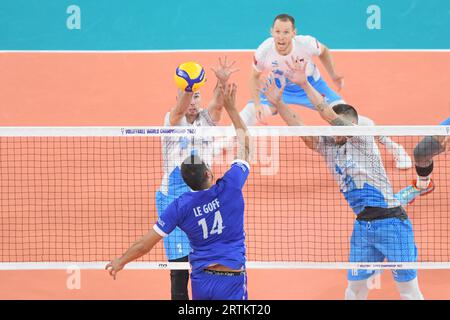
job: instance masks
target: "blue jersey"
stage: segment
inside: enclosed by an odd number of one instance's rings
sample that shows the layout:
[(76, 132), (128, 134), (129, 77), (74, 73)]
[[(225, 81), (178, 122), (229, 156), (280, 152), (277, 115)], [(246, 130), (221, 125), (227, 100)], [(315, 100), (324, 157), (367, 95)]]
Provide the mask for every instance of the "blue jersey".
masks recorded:
[(245, 255), (246, 251), (245, 244), (244, 219), (244, 202), (242, 190), (249, 173), (249, 165), (244, 161), (235, 159), (231, 167), (215, 185), (206, 190), (187, 192), (172, 202), (160, 217), (153, 228), (157, 233), (164, 237), (174, 230), (177, 226), (187, 234), (192, 250), (188, 257), (193, 270), (201, 269), (213, 264), (219, 264), (234, 269), (241, 269), (245, 264)]
[(449, 118), (442, 122), (440, 125), (450, 125), (450, 116)]

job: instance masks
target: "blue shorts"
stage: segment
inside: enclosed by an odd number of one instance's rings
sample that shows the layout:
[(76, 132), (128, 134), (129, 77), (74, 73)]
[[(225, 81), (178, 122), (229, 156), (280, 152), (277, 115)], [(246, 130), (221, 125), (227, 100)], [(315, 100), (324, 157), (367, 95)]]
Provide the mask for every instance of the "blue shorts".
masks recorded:
[(239, 275), (235, 275), (231, 276), (210, 274), (206, 273), (202, 270), (193, 270), (191, 274), (192, 298), (194, 300), (248, 300), (247, 283), (247, 277), (246, 273)]
[[(355, 221), (350, 248), (350, 262), (383, 262), (386, 258), (388, 262), (417, 262), (418, 256), (417, 249), (414, 240), (414, 234), (412, 225), (409, 219), (403, 220), (396, 218), (389, 218), (371, 221)], [(417, 270), (393, 270), (394, 279), (398, 282), (405, 282), (413, 280), (417, 275)], [(374, 274), (376, 270), (348, 270), (348, 280), (352, 281), (365, 280)]]
[(439, 124), (442, 125), (450, 125), (450, 117), (441, 123)]
[[(285, 87), (282, 98), (284, 103), (289, 104), (294, 104), (307, 107), (311, 109), (316, 110), (309, 100), (305, 91), (300, 87), (291, 83), (290, 85)], [(342, 99), (337, 93), (332, 90), (322, 78), (319, 78), (316, 82), (312, 77), (308, 77), (308, 80), (313, 87), (321, 94), (325, 97), (327, 103), (331, 104)], [(265, 97), (261, 92), (260, 97), (260, 104), (270, 105), (269, 101)]]
[[(167, 236), (163, 239), (166, 255), (168, 260), (172, 260), (181, 258), (189, 255), (191, 250), (188, 237), (182, 230), (177, 227)], [(162, 193), (159, 190), (156, 194), (156, 203), (158, 215), (159, 217), (165, 210), (177, 197), (171, 196), (167, 196)]]

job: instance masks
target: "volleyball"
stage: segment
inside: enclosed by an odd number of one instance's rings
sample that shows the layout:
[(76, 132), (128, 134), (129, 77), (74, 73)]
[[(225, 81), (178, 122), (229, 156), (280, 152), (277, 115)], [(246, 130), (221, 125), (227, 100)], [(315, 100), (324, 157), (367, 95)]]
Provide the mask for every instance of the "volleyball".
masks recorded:
[(182, 90), (188, 92), (194, 92), (198, 90), (205, 84), (206, 80), (205, 76), (205, 72), (203, 68), (200, 64), (190, 61), (192, 62), (186, 62), (179, 65), (176, 70), (174, 77), (175, 82), (178, 87)]

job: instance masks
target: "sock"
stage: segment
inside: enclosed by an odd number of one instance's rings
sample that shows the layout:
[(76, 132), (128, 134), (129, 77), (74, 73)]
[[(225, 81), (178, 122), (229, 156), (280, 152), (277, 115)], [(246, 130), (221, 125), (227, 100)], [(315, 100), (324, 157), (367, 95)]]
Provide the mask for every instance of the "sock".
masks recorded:
[(348, 281), (348, 286), (345, 292), (345, 300), (366, 300), (368, 296), (369, 290), (367, 283), (368, 280), (361, 280), (357, 281)]
[(402, 300), (424, 300), (424, 298), (419, 288), (417, 277), (416, 278), (410, 281), (406, 282), (396, 282), (398, 290), (399, 290), (400, 296)]
[(421, 176), (417, 175), (416, 186), (416, 188), (421, 189), (426, 189), (429, 185), (431, 180), (430, 175), (426, 176)]

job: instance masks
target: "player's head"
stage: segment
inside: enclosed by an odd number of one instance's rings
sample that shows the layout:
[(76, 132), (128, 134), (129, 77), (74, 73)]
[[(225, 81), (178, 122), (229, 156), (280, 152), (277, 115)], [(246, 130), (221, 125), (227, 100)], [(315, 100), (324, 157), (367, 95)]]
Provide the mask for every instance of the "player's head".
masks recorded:
[[(332, 107), (332, 108), (334, 112), (346, 120), (353, 123), (354, 124), (358, 124), (358, 114), (356, 110), (353, 106), (346, 104), (338, 104)], [(341, 145), (345, 144), (347, 141), (347, 137), (341, 136), (338, 136), (334, 137), (336, 144)]]
[(287, 14), (280, 14), (275, 17), (271, 30), (271, 34), (274, 39), (275, 45), (278, 53), (283, 54), (289, 54), (292, 48), (292, 41), (296, 34), (295, 19), (291, 16)]
[(192, 190), (197, 191), (206, 189), (210, 188), (213, 184), (214, 175), (209, 167), (203, 162), (201, 158), (196, 155), (191, 155), (186, 158), (181, 165), (181, 171), (182, 177), (184, 181)]
[[(198, 114), (200, 110), (201, 106), (201, 96), (199, 91), (197, 91), (193, 93), (191, 101), (189, 106), (186, 111), (186, 113), (185, 115), (189, 117), (196, 117)], [(178, 99), (182, 96), (180, 95), (184, 92), (182, 90), (178, 89)]]

